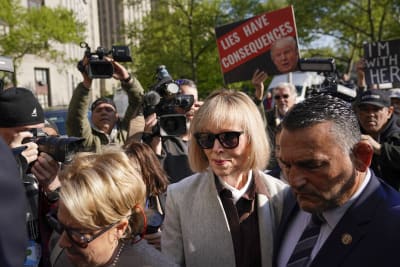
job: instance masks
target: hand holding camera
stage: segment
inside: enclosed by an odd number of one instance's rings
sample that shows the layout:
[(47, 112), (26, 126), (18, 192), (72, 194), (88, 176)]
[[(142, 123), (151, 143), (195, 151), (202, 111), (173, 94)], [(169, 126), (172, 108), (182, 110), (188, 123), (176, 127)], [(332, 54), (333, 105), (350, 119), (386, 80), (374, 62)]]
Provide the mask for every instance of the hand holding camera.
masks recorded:
[(84, 76), (86, 79), (85, 75), (90, 79), (104, 79), (113, 77), (119, 80), (125, 80), (130, 76), (124, 67), (116, 62), (128, 62), (132, 61), (129, 48), (128, 46), (112, 46), (112, 50), (108, 50), (102, 47), (98, 47), (93, 53), (90, 48), (86, 42), (81, 42), (80, 45), (82, 48), (86, 48), (85, 53), (84, 59), (78, 62), (77, 68)]
[(29, 131), (21, 131), (23, 132), (19, 132), (13, 137), (15, 137), (11, 143), (10, 146), (12, 149), (21, 147), (25, 147), (24, 148), (21, 153), (21, 154), (26, 160), (29, 165), (31, 163), (38, 159), (37, 158), (39, 153), (37, 144), (33, 142), (26, 142), (26, 140), (28, 140), (33, 137), (33, 134)]
[(34, 174), (37, 179), (38, 179), (39, 183), (47, 187), (54, 181), (57, 176), (60, 167), (59, 163), (55, 160), (48, 154), (44, 152), (41, 152), (37, 159), (34, 163), (31, 169), (32, 174)]

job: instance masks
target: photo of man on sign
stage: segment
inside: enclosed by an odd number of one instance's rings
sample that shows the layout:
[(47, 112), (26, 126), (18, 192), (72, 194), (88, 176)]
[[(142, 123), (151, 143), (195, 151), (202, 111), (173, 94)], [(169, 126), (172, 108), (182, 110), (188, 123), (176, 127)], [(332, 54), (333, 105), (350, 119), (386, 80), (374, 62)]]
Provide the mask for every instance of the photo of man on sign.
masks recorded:
[(277, 69), (280, 73), (285, 73), (297, 70), (298, 66), (299, 53), (298, 52), (297, 43), (294, 37), (290, 36), (279, 39), (272, 44), (270, 52), (272, 61)]
[(297, 32), (294, 17), (293, 7), (290, 6), (285, 8), (270, 12), (264, 13), (248, 19), (221, 26), (215, 28), (218, 49), (221, 67), (225, 83), (250, 80), (253, 74), (256, 69), (262, 70), (270, 75), (281, 74), (297, 70), (299, 55), (297, 40)]

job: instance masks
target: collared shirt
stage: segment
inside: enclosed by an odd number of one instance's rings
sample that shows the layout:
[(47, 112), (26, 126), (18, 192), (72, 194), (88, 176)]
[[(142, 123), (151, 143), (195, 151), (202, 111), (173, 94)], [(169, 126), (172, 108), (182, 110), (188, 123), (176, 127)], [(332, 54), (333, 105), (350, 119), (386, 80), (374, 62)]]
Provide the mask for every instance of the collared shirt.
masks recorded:
[(257, 172), (253, 172), (253, 176), (251, 172), (248, 175), (248, 180), (245, 185), (246, 191), (242, 192), (242, 191), (237, 192), (236, 196), (241, 195), (235, 203), (232, 193), (219, 178), (215, 175), (215, 182), (217, 190), (223, 204), (224, 210), (227, 217), (230, 229), (235, 255), (236, 266), (239, 267), (249, 266), (253, 267), (261, 266), (261, 251), (259, 230), (257, 208), (257, 194), (269, 195), (266, 187), (260, 180), (260, 178)]
[[(343, 205), (334, 209), (321, 213), (326, 221), (321, 227), (320, 234), (311, 254), (311, 259), (308, 265), (310, 264), (332, 232), (343, 216), (353, 203), (354, 203), (364, 190), (372, 177), (369, 168), (366, 175), (360, 186), (350, 199)], [(281, 248), (277, 259), (278, 261), (278, 267), (286, 267), (288, 261), (302, 233), (311, 220), (311, 213), (300, 210), (293, 219), (288, 228), (283, 239)]]
[(219, 177), (217, 177), (222, 186), (230, 191), (231, 191), (235, 205), (237, 202), (248, 190), (252, 181), (252, 171), (249, 171), (248, 176), (247, 182), (245, 184), (241, 189), (238, 189), (232, 186), (227, 183), (222, 179)]

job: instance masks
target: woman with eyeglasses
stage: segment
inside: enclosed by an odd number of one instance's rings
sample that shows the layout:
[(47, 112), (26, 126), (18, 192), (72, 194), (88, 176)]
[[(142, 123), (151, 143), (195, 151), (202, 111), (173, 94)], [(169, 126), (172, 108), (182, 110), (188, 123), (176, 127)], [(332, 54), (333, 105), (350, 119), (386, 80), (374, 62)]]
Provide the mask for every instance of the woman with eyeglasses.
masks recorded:
[(272, 266), (273, 235), (280, 217), (282, 203), (281, 192), (286, 186), (280, 181), (261, 172), (269, 160), (270, 149), (262, 118), (253, 101), (244, 93), (231, 90), (221, 90), (211, 94), (197, 112), (190, 127), (190, 132), (193, 136), (189, 145), (189, 160), (191, 168), (197, 173), (175, 184), (169, 186), (167, 192), (166, 214), (161, 242), (162, 252), (171, 257), (182, 266)]
[(58, 230), (62, 233), (58, 244), (61, 249), (58, 257), (52, 254), (52, 259), (57, 258), (53, 266), (171, 266), (176, 266), (155, 248), (139, 237), (144, 230), (145, 220), (143, 209), (146, 191), (145, 186), (141, 178), (140, 167), (131, 162), (129, 158), (120, 148), (110, 147), (99, 153), (85, 153), (77, 154), (71, 164), (67, 166), (60, 175), (61, 185), (59, 205), (57, 216), (58, 224)]

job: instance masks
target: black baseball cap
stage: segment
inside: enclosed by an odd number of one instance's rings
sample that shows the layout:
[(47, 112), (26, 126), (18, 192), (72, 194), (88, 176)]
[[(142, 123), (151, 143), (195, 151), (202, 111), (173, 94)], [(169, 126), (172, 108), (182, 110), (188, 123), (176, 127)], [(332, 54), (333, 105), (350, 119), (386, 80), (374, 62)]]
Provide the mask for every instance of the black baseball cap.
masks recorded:
[(0, 92), (0, 127), (8, 128), (13, 127), (26, 126), (44, 123), (44, 112), (40, 104), (37, 99), (29, 89), (20, 87), (14, 87), (12, 88), (6, 89)]
[(360, 94), (357, 106), (362, 106), (360, 105), (368, 104), (380, 107), (389, 107), (391, 104), (390, 98), (388, 93), (384, 90), (380, 89), (370, 89)]

